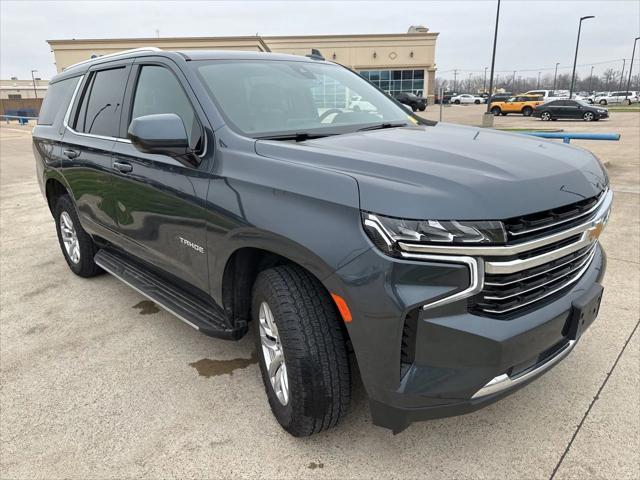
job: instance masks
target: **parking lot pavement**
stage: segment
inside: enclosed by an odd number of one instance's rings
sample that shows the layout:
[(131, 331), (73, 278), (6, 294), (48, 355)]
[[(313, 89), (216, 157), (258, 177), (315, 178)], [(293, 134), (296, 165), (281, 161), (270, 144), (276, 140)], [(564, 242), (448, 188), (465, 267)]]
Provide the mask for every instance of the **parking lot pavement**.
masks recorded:
[[(362, 386), (356, 378), (351, 415), (335, 429), (305, 440), (288, 436), (270, 415), (256, 363), (251, 335), (237, 343), (208, 338), (196, 332), (107, 274), (87, 281), (71, 274), (60, 254), (52, 220), (35, 181), (28, 128), (0, 125), (0, 478), (244, 477), (249, 478), (551, 478), (639, 478), (640, 424), (639, 373), (640, 249), (640, 114), (623, 113), (596, 124), (554, 122), (553, 127), (568, 129), (622, 132), (622, 142), (582, 142), (607, 162), (616, 195), (612, 217), (602, 239), (609, 261), (600, 316), (569, 357), (550, 372), (504, 400), (470, 415), (415, 424), (398, 436), (371, 425)], [(481, 107), (449, 107), (444, 119), (469, 124), (480, 123)], [(539, 125), (538, 121), (514, 117), (501, 117), (497, 126)], [(430, 105), (427, 116), (438, 115)]]

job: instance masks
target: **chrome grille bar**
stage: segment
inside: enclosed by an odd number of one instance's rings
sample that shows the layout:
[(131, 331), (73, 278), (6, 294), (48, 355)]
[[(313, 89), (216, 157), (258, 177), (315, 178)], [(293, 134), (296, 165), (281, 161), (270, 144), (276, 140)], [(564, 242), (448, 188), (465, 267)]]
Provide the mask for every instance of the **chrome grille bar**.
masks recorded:
[(541, 284), (539, 284), (529, 288), (526, 288), (515, 293), (503, 296), (489, 295), (484, 295), (484, 300), (496, 300), (498, 301), (505, 300), (519, 296), (536, 290), (545, 286), (561, 280), (567, 277), (571, 274), (579, 270), (591, 261), (596, 250), (592, 249), (591, 248), (590, 253), (587, 258), (583, 260), (575, 267), (574, 267), (568, 272), (565, 275), (553, 278)]

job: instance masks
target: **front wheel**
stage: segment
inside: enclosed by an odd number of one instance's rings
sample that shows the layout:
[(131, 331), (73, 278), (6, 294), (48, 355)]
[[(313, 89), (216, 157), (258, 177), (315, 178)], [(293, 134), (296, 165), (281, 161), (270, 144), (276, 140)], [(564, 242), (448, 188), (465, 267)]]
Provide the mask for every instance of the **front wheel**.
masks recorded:
[(495, 116), (499, 116), (501, 113), (501, 109), (498, 107), (494, 107), (491, 109), (491, 113)]
[(593, 121), (595, 117), (593, 113), (591, 112), (585, 112), (583, 116), (583, 120), (587, 122), (589, 122)]
[(348, 411), (350, 402), (351, 374), (344, 334), (335, 304), (320, 282), (304, 269), (296, 266), (280, 266), (260, 272), (253, 288), (252, 319), (258, 330), (256, 338), (260, 367), (269, 403), (276, 419), (284, 429), (294, 436), (307, 436), (335, 426)]
[(525, 116), (527, 117), (532, 115), (533, 111), (534, 110), (530, 107), (524, 107), (522, 111), (523, 116)]
[(411, 105), (411, 108), (413, 112), (416, 112), (418, 109), (419, 108), (415, 105)]
[(478, 105), (480, 104), (480, 101), (479, 100), (475, 100), (474, 103)]
[(461, 103), (460, 100), (455, 100), (454, 103), (455, 104), (459, 105)]
[(425, 111), (426, 110), (426, 106), (421, 106), (417, 109), (421, 112)]
[(607, 105), (607, 100), (603, 99), (599, 101), (599, 104), (602, 105)]
[(94, 262), (94, 256), (98, 250), (92, 238), (85, 232), (80, 223), (74, 203), (68, 195), (62, 195), (58, 200), (54, 209), (54, 215), (59, 243), (64, 257), (70, 269), (76, 274), (82, 277), (91, 277), (103, 272)]
[(552, 119), (552, 117), (550, 113), (548, 112), (542, 112), (541, 116), (541, 120), (544, 121), (548, 121)]

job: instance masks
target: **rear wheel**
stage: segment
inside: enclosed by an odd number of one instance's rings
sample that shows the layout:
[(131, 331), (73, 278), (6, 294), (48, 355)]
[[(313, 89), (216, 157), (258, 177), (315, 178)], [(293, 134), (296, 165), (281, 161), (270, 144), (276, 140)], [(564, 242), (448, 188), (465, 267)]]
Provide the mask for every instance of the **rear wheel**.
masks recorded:
[(457, 99), (454, 101), (454, 105), (455, 104), (459, 105), (461, 103), (459, 99)]
[(498, 116), (502, 113), (500, 108), (496, 106), (496, 107), (491, 108), (491, 112), (494, 116)]
[(479, 100), (475, 100), (474, 103), (476, 104), (480, 104), (480, 101)]
[(294, 436), (307, 436), (335, 426), (341, 417), (347, 413), (350, 401), (350, 369), (345, 340), (335, 304), (319, 281), (305, 270), (296, 266), (280, 266), (260, 272), (253, 289), (252, 316), (258, 330), (256, 337), (261, 372), (267, 395), (273, 414), (284, 429)]
[(411, 108), (413, 112), (416, 112), (418, 109), (417, 105), (413, 104), (412, 106), (411, 104)]
[(547, 121), (552, 120), (552, 117), (550, 113), (548, 112), (542, 112), (541, 115), (541, 120), (543, 121)]
[(533, 110), (531, 107), (527, 106), (523, 108), (522, 111), (523, 116), (531, 116), (532, 112), (533, 114)]
[(599, 101), (600, 105), (607, 105), (607, 100), (605, 99), (603, 99)]
[(583, 120), (587, 122), (589, 122), (593, 121), (595, 117), (593, 113), (594, 112), (585, 112), (583, 115)]
[(78, 217), (74, 203), (68, 195), (62, 195), (58, 200), (54, 209), (54, 215), (58, 237), (61, 249), (69, 268), (76, 274), (82, 277), (91, 277), (103, 272), (94, 262), (94, 256), (98, 249), (90, 236), (83, 230)]

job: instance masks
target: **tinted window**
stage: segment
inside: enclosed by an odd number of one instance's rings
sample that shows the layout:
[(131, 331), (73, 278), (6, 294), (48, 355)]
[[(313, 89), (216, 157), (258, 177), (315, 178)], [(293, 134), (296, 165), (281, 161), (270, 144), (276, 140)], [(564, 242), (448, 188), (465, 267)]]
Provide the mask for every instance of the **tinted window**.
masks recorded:
[(177, 78), (166, 67), (148, 65), (142, 67), (138, 80), (132, 110), (131, 119), (148, 115), (168, 113), (174, 113), (181, 117), (192, 148), (197, 148), (201, 135), (201, 128), (194, 111), (187, 96)]
[(38, 125), (48, 125), (59, 124), (64, 116), (67, 110), (69, 102), (79, 80), (79, 77), (76, 77), (63, 80), (50, 85), (42, 105), (38, 120)]
[(550, 106), (554, 107), (561, 106), (562, 102), (560, 101), (553, 101), (546, 103), (546, 106)]
[(123, 67), (114, 69), (104, 70), (95, 72), (90, 79), (84, 94), (75, 125), (76, 131), (106, 136), (117, 136), (122, 102), (127, 76), (127, 70)]

